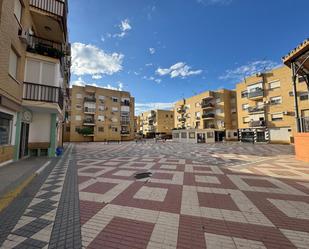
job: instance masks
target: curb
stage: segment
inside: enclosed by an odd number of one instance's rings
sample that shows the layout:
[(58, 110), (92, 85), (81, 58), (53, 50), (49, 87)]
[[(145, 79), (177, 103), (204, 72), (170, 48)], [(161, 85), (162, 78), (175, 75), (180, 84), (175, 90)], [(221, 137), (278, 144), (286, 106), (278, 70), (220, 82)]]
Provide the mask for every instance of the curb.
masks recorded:
[(12, 190), (9, 191), (1, 197), (0, 198), (0, 212), (4, 210), (5, 208), (9, 206), (12, 201), (30, 184), (34, 178), (43, 172), (45, 168), (49, 165), (51, 161), (47, 161), (47, 162), (31, 175), (19, 185)]

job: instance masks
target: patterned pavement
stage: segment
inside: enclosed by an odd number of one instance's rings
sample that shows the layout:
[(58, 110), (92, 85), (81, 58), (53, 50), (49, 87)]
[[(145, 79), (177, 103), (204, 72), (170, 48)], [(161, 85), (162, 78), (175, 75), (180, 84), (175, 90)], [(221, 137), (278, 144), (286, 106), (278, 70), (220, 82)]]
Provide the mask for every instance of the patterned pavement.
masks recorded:
[[(279, 248), (309, 248), (309, 164), (294, 160), (292, 146), (261, 144), (261, 145), (230, 143), (200, 145), (196, 144), (162, 143), (138, 143), (128, 142), (123, 144), (82, 143), (69, 146), (65, 155), (55, 166), (24, 211), (4, 242), (1, 248), (66, 248), (155, 249), (203, 249), (232, 248), (236, 249)], [(152, 172), (151, 178), (135, 179), (135, 173)], [(1, 230), (1, 212), (0, 214), (0, 232)]]
[[(82, 238), (82, 245), (86, 248), (140, 248), (155, 249), (164, 248), (195, 249), (206, 248), (210, 249), (221, 248), (309, 248), (309, 165), (295, 160), (292, 155), (292, 147), (276, 145), (227, 144), (195, 145), (168, 143), (152, 143), (140, 144), (127, 143), (121, 144), (78, 144), (76, 155), (78, 169), (79, 191)], [(135, 180), (134, 175), (142, 172), (152, 172), (152, 177), (140, 180)]]

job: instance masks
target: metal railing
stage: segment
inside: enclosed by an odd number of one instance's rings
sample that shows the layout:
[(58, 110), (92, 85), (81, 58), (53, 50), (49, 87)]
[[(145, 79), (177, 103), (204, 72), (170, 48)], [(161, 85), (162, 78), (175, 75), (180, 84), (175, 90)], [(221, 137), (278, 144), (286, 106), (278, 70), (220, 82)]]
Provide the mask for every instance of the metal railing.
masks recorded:
[(39, 37), (33, 35), (29, 35), (27, 42), (28, 43), (27, 50), (28, 52), (35, 53), (50, 57), (59, 59), (65, 56), (64, 55), (62, 44), (57, 42)]
[(86, 118), (88, 119), (84, 119), (83, 121), (84, 125), (85, 123), (90, 124), (95, 124), (95, 120), (94, 119)]
[(248, 98), (253, 98), (263, 96), (263, 94), (264, 92), (262, 88), (256, 88), (255, 90), (251, 91), (248, 92), (247, 95)]
[(302, 132), (309, 132), (309, 117), (303, 117), (301, 118)]
[(93, 96), (85, 96), (84, 99), (85, 102), (96, 102), (96, 98)]
[(203, 107), (201, 108), (213, 108), (216, 106), (212, 103), (206, 102), (202, 102), (201, 106)]
[(96, 112), (96, 108), (84, 107), (84, 112), (95, 113)]
[(209, 113), (208, 114), (204, 114), (203, 113), (202, 118), (206, 119), (204, 118), (215, 118), (215, 114), (213, 113)]
[(258, 112), (264, 111), (264, 106), (256, 106), (252, 107), (248, 107), (248, 109), (247, 109), (249, 113)]
[(30, 6), (34, 7), (42, 11), (49, 12), (47, 13), (53, 14), (58, 16), (63, 17), (66, 15), (66, 5), (67, 1), (65, 0), (30, 0)]
[(261, 120), (257, 120), (259, 121), (250, 121), (249, 123), (249, 127), (265, 127), (266, 125), (265, 121)]
[(24, 82), (23, 85), (23, 99), (25, 100), (38, 101), (54, 103), (57, 103), (62, 110), (63, 108), (64, 96), (61, 88), (52, 86), (38, 84), (26, 82)]
[(130, 106), (130, 101), (124, 100), (126, 101), (121, 101), (121, 106)]

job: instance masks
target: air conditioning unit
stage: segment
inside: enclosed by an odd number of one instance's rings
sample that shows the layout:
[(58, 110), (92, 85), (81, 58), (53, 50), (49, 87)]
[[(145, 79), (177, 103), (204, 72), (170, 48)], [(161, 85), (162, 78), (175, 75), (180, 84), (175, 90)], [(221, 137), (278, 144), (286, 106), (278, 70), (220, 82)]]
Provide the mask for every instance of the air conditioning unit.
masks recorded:
[(23, 43), (27, 44), (29, 40), (29, 34), (30, 36), (29, 31), (30, 30), (20, 29), (19, 29), (18, 33), (19, 37)]
[(269, 104), (271, 102), (268, 100), (263, 103), (265, 104)]
[(288, 111), (284, 111), (283, 114), (284, 115), (289, 115), (289, 112)]

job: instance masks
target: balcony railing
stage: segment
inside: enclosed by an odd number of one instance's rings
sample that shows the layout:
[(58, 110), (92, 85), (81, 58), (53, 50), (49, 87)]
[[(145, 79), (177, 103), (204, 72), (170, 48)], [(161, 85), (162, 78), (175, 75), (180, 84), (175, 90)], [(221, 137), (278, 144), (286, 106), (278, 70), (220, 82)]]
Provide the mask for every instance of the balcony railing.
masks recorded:
[(121, 106), (130, 106), (130, 101), (121, 101)]
[(123, 125), (130, 125), (130, 120), (120, 120), (120, 124)]
[(215, 118), (215, 114), (213, 113), (209, 113), (207, 114), (203, 114), (202, 117), (203, 119), (208, 118)]
[(121, 129), (121, 133), (120, 131), (121, 135), (130, 135), (130, 131), (122, 130)]
[(247, 94), (248, 98), (262, 97), (264, 92), (263, 93), (263, 89), (261, 88), (256, 88), (255, 90), (251, 91), (250, 90)]
[(215, 125), (213, 124), (206, 124), (208, 125), (204, 125), (204, 129), (215, 129)]
[(265, 121), (261, 120), (257, 120), (259, 121), (250, 121), (249, 123), (249, 127), (265, 127), (266, 123), (265, 125)]
[(24, 82), (23, 85), (23, 99), (25, 100), (38, 101), (54, 103), (57, 103), (61, 109), (63, 109), (63, 105), (64, 99), (62, 89), (58, 87), (44, 85), (26, 82)]
[(35, 53), (46, 56), (59, 59), (63, 57), (64, 53), (62, 48), (62, 44), (60, 43), (45, 39), (36, 36), (30, 35), (27, 42), (28, 42), (27, 51), (33, 53)]
[(95, 113), (96, 112), (96, 108), (84, 107), (84, 112), (91, 113)]
[(247, 109), (249, 113), (260, 112), (264, 111), (264, 106), (256, 106), (252, 107), (248, 107), (248, 109)]
[(95, 124), (95, 120), (93, 119), (92, 119), (86, 118), (88, 119), (84, 119), (83, 123), (85, 124), (89, 124), (94, 125)]
[(93, 96), (85, 96), (84, 99), (85, 102), (96, 102), (96, 98)]
[(216, 106), (212, 103), (206, 102), (202, 102), (201, 106), (203, 107), (201, 108), (213, 108)]
[(30, 0), (30, 6), (49, 13), (55, 15), (62, 17), (64, 17), (66, 14), (66, 2), (68, 1), (62, 0)]

